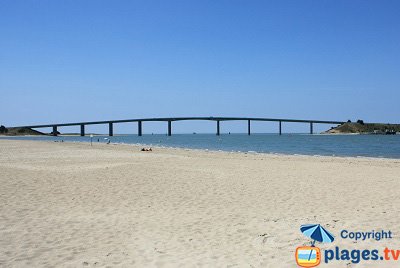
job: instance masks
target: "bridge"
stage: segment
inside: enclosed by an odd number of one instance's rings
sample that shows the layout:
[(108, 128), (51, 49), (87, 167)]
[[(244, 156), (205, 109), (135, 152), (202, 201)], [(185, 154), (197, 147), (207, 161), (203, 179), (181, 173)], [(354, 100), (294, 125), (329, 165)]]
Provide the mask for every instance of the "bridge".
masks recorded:
[(114, 135), (113, 129), (113, 125), (121, 123), (137, 122), (137, 132), (138, 136), (142, 136), (143, 132), (143, 122), (152, 122), (156, 121), (163, 122), (167, 122), (168, 137), (172, 135), (172, 122), (179, 121), (197, 120), (210, 121), (216, 121), (216, 135), (220, 135), (220, 123), (224, 121), (247, 121), (247, 134), (250, 135), (251, 133), (251, 121), (262, 121), (277, 122), (279, 126), (279, 135), (282, 135), (282, 122), (303, 123), (309, 124), (310, 130), (310, 134), (313, 134), (313, 128), (314, 124), (342, 124), (346, 122), (342, 121), (335, 121), (313, 120), (289, 119), (265, 118), (239, 117), (172, 117), (170, 118), (154, 118), (132, 119), (118, 120), (96, 121), (69, 123), (45, 124), (41, 125), (37, 125), (19, 126), (22, 128), (30, 128), (34, 129), (41, 128), (52, 128), (52, 135), (57, 136), (59, 127), (72, 126), (80, 126), (80, 135), (85, 137), (85, 126), (90, 125), (108, 124), (109, 128), (109, 137)]

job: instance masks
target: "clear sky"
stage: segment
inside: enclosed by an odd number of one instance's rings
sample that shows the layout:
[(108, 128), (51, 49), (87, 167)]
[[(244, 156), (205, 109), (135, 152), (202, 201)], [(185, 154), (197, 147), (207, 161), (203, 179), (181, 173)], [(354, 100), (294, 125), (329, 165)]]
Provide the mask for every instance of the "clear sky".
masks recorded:
[[(383, 122), (400, 123), (400, 1), (334, 0), (290, 1), (84, 1), (1, 0), (0, 5), (0, 94), (1, 104), (0, 123), (8, 126), (29, 124), (151, 117), (188, 116), (246, 116), (336, 120), (361, 119), (367, 122)], [(175, 123), (178, 131), (214, 131), (215, 126), (210, 123)], [(144, 126), (144, 131), (165, 132), (165, 123), (152, 123)], [(245, 123), (223, 125), (226, 131), (245, 131)], [(276, 125), (255, 124), (258, 131), (276, 130)], [(137, 127), (128, 124), (116, 127), (122, 132), (135, 132)], [(307, 130), (308, 126), (294, 126), (287, 129)]]

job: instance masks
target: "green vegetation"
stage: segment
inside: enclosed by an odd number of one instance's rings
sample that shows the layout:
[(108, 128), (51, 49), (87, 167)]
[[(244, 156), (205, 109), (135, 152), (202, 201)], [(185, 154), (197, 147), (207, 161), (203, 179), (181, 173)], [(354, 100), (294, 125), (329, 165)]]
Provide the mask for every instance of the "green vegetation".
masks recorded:
[(0, 126), (0, 135), (14, 136), (33, 135), (45, 135), (47, 134), (28, 128), (18, 128), (20, 127), (12, 128), (6, 128), (4, 125)]
[(0, 128), (0, 134), (5, 134), (9, 131), (8, 130), (5, 126), (1, 125)]
[(384, 134), (388, 132), (400, 132), (400, 124), (392, 124), (370, 123), (365, 123), (361, 120), (358, 120), (357, 123), (353, 123), (349, 122), (343, 124), (336, 127), (334, 127), (324, 133), (344, 133), (342, 134), (349, 133), (372, 134)]

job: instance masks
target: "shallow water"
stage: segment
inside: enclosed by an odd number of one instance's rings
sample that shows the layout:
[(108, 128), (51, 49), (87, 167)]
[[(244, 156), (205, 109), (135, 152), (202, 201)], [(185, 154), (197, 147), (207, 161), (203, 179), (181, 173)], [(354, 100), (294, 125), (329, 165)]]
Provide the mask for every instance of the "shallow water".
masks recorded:
[[(164, 135), (157, 134), (155, 135), (144, 135), (140, 137), (136, 135), (124, 135), (111, 137), (105, 136), (95, 136), (92, 142), (106, 142), (106, 138), (110, 138), (112, 143), (145, 144), (151, 146), (159, 146), (200, 149), (249, 152), (249, 151), (267, 153), (294, 154), (310, 155), (375, 157), (390, 158), (400, 158), (400, 135), (319, 135), (297, 134), (286, 134), (280, 136), (276, 134), (253, 134), (250, 136), (243, 134), (228, 134), (217, 136), (214, 134), (175, 134), (169, 137)], [(52, 140), (78, 142), (90, 142), (90, 136), (81, 137), (79, 136), (61, 136), (57, 137), (45, 136), (38, 137), (1, 137), (10, 139), (47, 140)]]

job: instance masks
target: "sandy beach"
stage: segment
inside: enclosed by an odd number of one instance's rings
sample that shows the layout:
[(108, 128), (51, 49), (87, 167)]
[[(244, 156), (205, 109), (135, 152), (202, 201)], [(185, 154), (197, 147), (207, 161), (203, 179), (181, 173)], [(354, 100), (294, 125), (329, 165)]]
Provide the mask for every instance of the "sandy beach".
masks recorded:
[[(400, 250), (400, 176), (400, 160), (390, 159), (322, 157), (235, 153), (192, 150), (155, 148), (153, 152), (141, 152), (137, 146), (76, 143), (0, 140), (0, 267), (296, 267), (294, 255), (296, 247), (311, 243), (299, 230), (300, 224), (321, 223), (337, 237), (333, 244), (316, 244), (322, 249), (338, 247), (352, 249), (382, 249), (386, 246)], [(393, 239), (378, 241), (373, 240), (357, 241), (339, 238), (339, 232), (344, 229), (353, 231), (392, 230)], [(398, 267), (400, 261), (366, 262), (355, 265), (349, 261), (336, 261), (326, 267)]]

